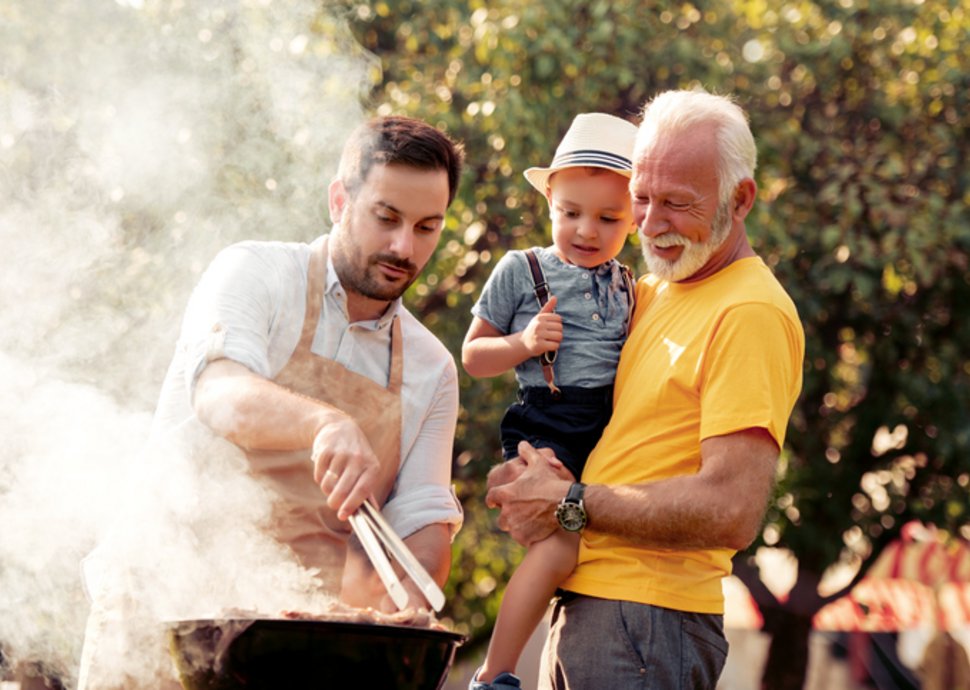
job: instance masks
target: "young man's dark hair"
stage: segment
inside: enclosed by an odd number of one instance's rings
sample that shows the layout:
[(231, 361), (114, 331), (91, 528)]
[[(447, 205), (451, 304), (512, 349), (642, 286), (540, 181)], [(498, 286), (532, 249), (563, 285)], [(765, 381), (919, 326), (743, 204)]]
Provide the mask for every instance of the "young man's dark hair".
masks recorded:
[(356, 128), (349, 137), (343, 151), (338, 170), (338, 178), (342, 180), (347, 193), (354, 196), (374, 165), (385, 165), (400, 164), (424, 170), (444, 169), (448, 176), (449, 191), (448, 204), (452, 202), (456, 194), (464, 156), (463, 147), (436, 128), (420, 120), (402, 116), (392, 116), (372, 119)]

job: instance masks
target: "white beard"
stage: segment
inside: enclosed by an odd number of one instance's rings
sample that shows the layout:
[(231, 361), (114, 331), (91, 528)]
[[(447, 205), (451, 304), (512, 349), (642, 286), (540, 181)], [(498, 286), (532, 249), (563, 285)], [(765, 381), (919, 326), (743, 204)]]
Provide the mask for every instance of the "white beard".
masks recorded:
[[(675, 282), (686, 280), (698, 272), (706, 265), (713, 255), (725, 243), (731, 228), (731, 220), (728, 204), (723, 204), (718, 207), (713, 220), (711, 236), (705, 242), (694, 242), (674, 231), (668, 232), (651, 239), (646, 238), (641, 234), (642, 253), (649, 272), (664, 280)], [(651, 247), (670, 247), (679, 246), (684, 247), (679, 257), (673, 260), (662, 259), (651, 251)]]

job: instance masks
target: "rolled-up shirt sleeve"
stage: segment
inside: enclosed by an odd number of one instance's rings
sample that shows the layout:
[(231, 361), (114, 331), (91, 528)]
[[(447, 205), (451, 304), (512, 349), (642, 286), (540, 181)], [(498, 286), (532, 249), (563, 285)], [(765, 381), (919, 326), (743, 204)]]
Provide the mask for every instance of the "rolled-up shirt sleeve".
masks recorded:
[(211, 361), (227, 358), (242, 364), (257, 374), (270, 378), (273, 374), (268, 357), (270, 333), (279, 302), (280, 278), (276, 267), (242, 243), (226, 248), (218, 254), (203, 274), (189, 301), (183, 322), (179, 346), (184, 349), (186, 388), (191, 393), (202, 370)]
[(395, 531), (404, 538), (431, 524), (440, 523), (449, 524), (452, 539), (462, 525), (463, 515), (461, 506), (451, 486), (451, 469), (458, 404), (457, 370), (450, 359), (441, 377), (416, 439), (403, 459), (396, 484), (382, 512)]

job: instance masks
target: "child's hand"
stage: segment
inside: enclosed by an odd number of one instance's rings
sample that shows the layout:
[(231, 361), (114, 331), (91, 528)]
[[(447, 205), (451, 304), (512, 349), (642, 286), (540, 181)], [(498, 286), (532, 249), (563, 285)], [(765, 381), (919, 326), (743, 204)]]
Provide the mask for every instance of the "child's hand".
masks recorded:
[(528, 352), (533, 356), (538, 356), (545, 352), (558, 350), (562, 339), (563, 329), (561, 316), (553, 312), (558, 301), (556, 297), (552, 296), (539, 312), (529, 323), (522, 333), (522, 341)]

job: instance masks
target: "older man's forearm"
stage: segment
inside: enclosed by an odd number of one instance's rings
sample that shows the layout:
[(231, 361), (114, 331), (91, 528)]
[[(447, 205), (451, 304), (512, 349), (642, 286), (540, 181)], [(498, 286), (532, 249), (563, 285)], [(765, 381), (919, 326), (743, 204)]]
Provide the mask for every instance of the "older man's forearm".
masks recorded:
[(647, 484), (609, 486), (593, 484), (586, 489), (585, 500), (589, 521), (587, 529), (618, 536), (636, 545), (665, 548), (727, 548), (739, 550), (747, 547), (758, 534), (774, 482), (778, 449), (772, 438), (761, 429), (751, 429), (705, 440), (702, 444), (702, 460), (700, 470), (695, 474), (670, 478)]

